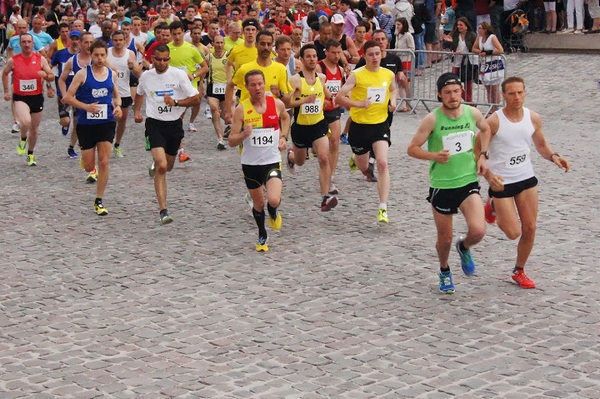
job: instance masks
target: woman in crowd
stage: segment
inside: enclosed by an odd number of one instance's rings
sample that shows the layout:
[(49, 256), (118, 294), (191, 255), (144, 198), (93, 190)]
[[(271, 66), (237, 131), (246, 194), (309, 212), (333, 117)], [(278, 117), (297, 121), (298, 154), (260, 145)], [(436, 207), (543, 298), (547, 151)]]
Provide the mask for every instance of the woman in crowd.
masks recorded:
[[(499, 58), (498, 55), (504, 53), (502, 45), (494, 33), (491, 24), (487, 22), (481, 22), (478, 27), (478, 36), (472, 48), (472, 52), (479, 54), (482, 64), (487, 61), (498, 62)], [(486, 88), (487, 98), (488, 102), (492, 104), (500, 104), (501, 98), (500, 85), (504, 79), (504, 69), (490, 72), (491, 78), (483, 82)]]
[(450, 43), (451, 50), (454, 54), (453, 68), (452, 72), (458, 75), (464, 84), (463, 99), (467, 102), (472, 102), (472, 83), (475, 78), (478, 78), (478, 62), (475, 56), (461, 55), (470, 52), (476, 42), (477, 36), (473, 31), (467, 18), (461, 17), (457, 19), (454, 27), (449, 35), (445, 35), (444, 40)]
[[(393, 40), (393, 49), (407, 49), (415, 52), (415, 44), (413, 36), (409, 31), (409, 24), (406, 18), (402, 17), (395, 20), (395, 34)], [(399, 98), (410, 98), (411, 94), (410, 88), (411, 74), (411, 55), (404, 53), (399, 54), (402, 64), (403, 70), (406, 74), (408, 79), (401, 82), (399, 82)], [(399, 109), (400, 112), (408, 112), (410, 109), (404, 100)]]

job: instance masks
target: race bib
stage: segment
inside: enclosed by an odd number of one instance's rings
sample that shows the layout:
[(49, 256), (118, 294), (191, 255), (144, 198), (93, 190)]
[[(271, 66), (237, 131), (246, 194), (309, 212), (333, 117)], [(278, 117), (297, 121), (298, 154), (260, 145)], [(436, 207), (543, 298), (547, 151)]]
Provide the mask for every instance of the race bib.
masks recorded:
[(341, 87), (341, 81), (339, 80), (330, 80), (332, 81), (327, 81), (325, 84), (326, 87), (332, 95), (335, 95), (340, 91)]
[(375, 88), (372, 87), (367, 89), (367, 97), (371, 102), (372, 103), (381, 104), (379, 103), (384, 103), (386, 99), (386, 88), (383, 87)]
[(19, 81), (20, 91), (23, 92), (32, 92), (37, 90), (37, 82), (36, 78), (31, 80), (21, 80)]
[(528, 148), (527, 150), (520, 153), (516, 155), (513, 155), (507, 158), (505, 162), (505, 166), (509, 168), (513, 168), (517, 167), (526, 162), (529, 158), (530, 154), (530, 150)]
[(443, 142), (443, 146), (444, 150), (448, 150), (452, 156), (453, 155), (463, 153), (468, 151), (472, 149), (472, 139), (475, 132), (469, 131), (464, 131), (450, 134), (442, 138)]
[(253, 147), (267, 147), (271, 146), (276, 142), (274, 138), (275, 128), (254, 128), (250, 137), (249, 136), (250, 145)]
[(101, 109), (97, 112), (87, 112), (87, 119), (90, 120), (106, 120), (108, 116), (108, 105), (106, 104), (95, 104)]
[(118, 79), (122, 79), (125, 78), (126, 74), (125, 76), (125, 72), (121, 71), (118, 71), (117, 73), (117, 77)]
[(226, 85), (226, 83), (213, 83), (212, 94), (217, 95), (225, 95)]
[(322, 105), (322, 102), (320, 98), (316, 98), (314, 103), (308, 103), (302, 104), (302, 114), (307, 115), (315, 115), (321, 113), (322, 108), (321, 103)]
[(172, 110), (172, 106), (165, 104), (159, 105), (161, 104), (157, 105), (157, 111), (159, 115), (167, 114), (171, 112)]

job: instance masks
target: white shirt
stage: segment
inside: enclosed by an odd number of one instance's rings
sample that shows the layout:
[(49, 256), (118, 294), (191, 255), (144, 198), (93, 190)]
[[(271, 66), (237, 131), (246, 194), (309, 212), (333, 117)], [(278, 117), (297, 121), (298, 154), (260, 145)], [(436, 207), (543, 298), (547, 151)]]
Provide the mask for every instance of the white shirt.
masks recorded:
[(509, 184), (519, 182), (530, 178), (534, 176), (533, 166), (531, 161), (530, 148), (532, 141), (532, 136), (535, 130), (531, 118), (530, 110), (527, 108), (523, 108), (523, 117), (521, 121), (517, 122), (512, 122), (506, 118), (502, 110), (496, 112), (499, 121), (498, 130), (490, 142), (488, 166), (491, 171), (495, 174), (501, 175), (504, 179), (504, 184)]
[(92, 25), (89, 30), (89, 32), (93, 35), (94, 39), (96, 39), (102, 36), (102, 31), (100, 26), (96, 24), (97, 25)]
[(128, 65), (128, 60), (130, 56), (133, 52), (127, 48), (124, 55), (120, 57), (117, 57), (113, 54), (114, 48), (109, 48), (107, 57), (110, 62), (117, 70), (117, 86), (119, 93), (121, 97), (131, 97), (130, 87), (129, 85), (130, 77), (130, 73)]
[(167, 94), (177, 101), (192, 97), (199, 94), (198, 90), (192, 86), (186, 73), (173, 67), (169, 67), (165, 72), (158, 74), (155, 69), (145, 72), (141, 75), (137, 89), (137, 94), (146, 96), (146, 113), (147, 117), (163, 121), (174, 121), (180, 118), (187, 107), (178, 107), (166, 105), (164, 101), (164, 95)]

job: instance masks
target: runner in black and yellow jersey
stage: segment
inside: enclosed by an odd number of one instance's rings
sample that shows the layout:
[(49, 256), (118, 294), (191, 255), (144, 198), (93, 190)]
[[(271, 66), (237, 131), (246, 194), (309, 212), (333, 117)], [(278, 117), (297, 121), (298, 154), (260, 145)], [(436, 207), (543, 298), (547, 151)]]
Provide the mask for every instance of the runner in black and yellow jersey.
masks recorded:
[(348, 136), (349, 143), (355, 156), (356, 164), (363, 174), (367, 171), (369, 159), (369, 152), (372, 148), (377, 158), (377, 166), (379, 171), (378, 188), (380, 202), (378, 216), (378, 222), (388, 223), (387, 204), (390, 185), (390, 179), (388, 165), (388, 148), (390, 144), (390, 126), (388, 120), (388, 110), (396, 110), (397, 88), (393, 72), (380, 66), (382, 52), (376, 41), (368, 40), (363, 47), (366, 66), (354, 70), (336, 97), (336, 101), (339, 105), (350, 109), (351, 123)]
[(222, 150), (226, 149), (223, 139), (223, 130), (221, 120), (224, 116), (225, 93), (227, 82), (225, 67), (227, 60), (226, 53), (224, 49), (224, 40), (222, 36), (218, 35), (213, 40), (212, 45), (215, 51), (209, 54), (208, 61), (209, 71), (207, 79), (207, 83), (206, 98), (211, 110), (213, 124), (218, 141), (217, 149)]
[(321, 211), (329, 211), (337, 205), (338, 201), (336, 197), (329, 194), (331, 179), (331, 170), (329, 164), (329, 141), (327, 135), (329, 128), (323, 112), (325, 103), (331, 101), (332, 96), (325, 84), (325, 74), (315, 72), (318, 64), (317, 50), (314, 44), (306, 44), (300, 50), (300, 59), (303, 64), (303, 70), (291, 77), (290, 82), (292, 90), (289, 106), (294, 108), (294, 122), (292, 126), (292, 137), (293, 147), (287, 152), (287, 165), (292, 173), (297, 165), (303, 165), (305, 161), (308, 147), (312, 147), (316, 152), (319, 163), (319, 179), (322, 198)]
[(265, 224), (263, 185), (266, 189), (269, 224), (272, 230), (280, 230), (282, 223), (282, 218), (277, 209), (281, 201), (282, 184), (281, 175), (281, 153), (286, 147), (290, 124), (289, 116), (282, 101), (274, 98), (265, 92), (265, 76), (263, 72), (257, 69), (248, 71), (244, 76), (245, 88), (248, 93), (248, 98), (242, 101), (235, 109), (232, 127), (228, 142), (231, 147), (243, 144), (241, 156), (242, 169), (247, 187), (253, 203), (252, 212), (259, 231), (259, 238), (255, 247), (258, 252), (268, 252), (267, 235)]

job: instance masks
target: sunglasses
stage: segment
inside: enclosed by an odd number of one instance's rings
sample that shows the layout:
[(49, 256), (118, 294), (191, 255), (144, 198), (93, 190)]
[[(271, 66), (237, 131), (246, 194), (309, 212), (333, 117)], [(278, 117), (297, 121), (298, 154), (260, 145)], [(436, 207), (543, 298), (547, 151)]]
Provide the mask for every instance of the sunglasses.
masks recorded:
[(154, 60), (161, 62), (166, 62), (170, 61), (171, 58), (169, 57), (163, 57), (165, 58), (159, 57), (154, 57), (153, 56)]

